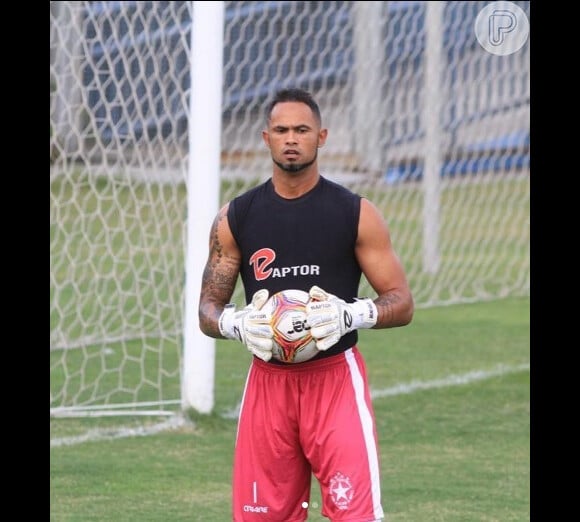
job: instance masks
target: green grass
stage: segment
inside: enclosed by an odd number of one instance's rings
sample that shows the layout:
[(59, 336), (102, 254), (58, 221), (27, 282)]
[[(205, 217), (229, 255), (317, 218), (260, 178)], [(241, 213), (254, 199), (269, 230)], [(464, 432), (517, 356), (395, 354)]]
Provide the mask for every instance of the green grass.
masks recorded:
[[(408, 327), (379, 331), (362, 331), (359, 344), (367, 362), (371, 388), (377, 395), (373, 402), (377, 419), (381, 459), (383, 506), (390, 522), (516, 522), (530, 520), (530, 369), (529, 298), (513, 299), (417, 310), (414, 320)], [(192, 425), (151, 435), (104, 439), (51, 447), (50, 472), (50, 520), (56, 522), (117, 521), (121, 522), (230, 521), (230, 482), (235, 420), (225, 417), (239, 402), (250, 357), (245, 349), (232, 341), (218, 341), (216, 353), (215, 409), (211, 415), (192, 414)], [(137, 428), (162, 422), (159, 418), (51, 419), (51, 439), (108, 433), (103, 430)], [(314, 480), (309, 521), (322, 521), (319, 494)], [(397, 386), (422, 383), (424, 388), (405, 393), (393, 393)], [(453, 376), (472, 376), (466, 383), (454, 384)], [(475, 379), (476, 372), (489, 372), (485, 378)]]

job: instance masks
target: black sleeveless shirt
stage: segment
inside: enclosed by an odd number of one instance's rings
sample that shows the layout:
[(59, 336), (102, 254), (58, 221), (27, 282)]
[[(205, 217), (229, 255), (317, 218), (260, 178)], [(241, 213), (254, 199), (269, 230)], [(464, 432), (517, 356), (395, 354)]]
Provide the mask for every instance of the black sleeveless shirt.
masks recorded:
[[(284, 289), (299, 289), (307, 292), (314, 285), (351, 303), (357, 295), (361, 277), (361, 269), (355, 257), (355, 244), (358, 228), (361, 197), (338, 184), (320, 176), (319, 182), (312, 190), (298, 198), (286, 199), (276, 194), (270, 179), (258, 186), (234, 198), (230, 203), (228, 211), (228, 223), (242, 255), (241, 276), (245, 292), (246, 302), (250, 302), (254, 292), (266, 287), (271, 294)], [(331, 348), (318, 354), (315, 359), (338, 354), (357, 343), (358, 336), (356, 330), (345, 335)]]

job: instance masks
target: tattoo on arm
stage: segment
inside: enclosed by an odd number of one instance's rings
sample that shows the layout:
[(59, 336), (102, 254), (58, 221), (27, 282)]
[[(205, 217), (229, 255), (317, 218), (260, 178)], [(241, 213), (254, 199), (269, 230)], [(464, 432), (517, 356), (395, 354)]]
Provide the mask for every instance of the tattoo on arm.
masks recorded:
[(396, 325), (396, 305), (402, 301), (399, 295), (395, 293), (390, 293), (379, 296), (375, 301), (378, 312), (378, 317), (377, 326), (382, 327)]
[(240, 269), (240, 259), (224, 253), (224, 249), (218, 234), (219, 223), (226, 218), (226, 211), (222, 209), (214, 221), (210, 234), (209, 257), (203, 272), (202, 280), (199, 313), (200, 329), (210, 337), (221, 338), (218, 325), (219, 316), (223, 310), (224, 305), (228, 303), (234, 291)]

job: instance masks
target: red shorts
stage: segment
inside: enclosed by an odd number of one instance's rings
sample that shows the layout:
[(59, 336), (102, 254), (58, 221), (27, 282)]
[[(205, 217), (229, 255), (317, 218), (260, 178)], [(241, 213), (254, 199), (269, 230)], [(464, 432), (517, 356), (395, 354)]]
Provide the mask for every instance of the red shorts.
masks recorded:
[(319, 360), (292, 365), (273, 365), (254, 358), (248, 374), (243, 396), (236, 440), (233, 474), (233, 521), (238, 522), (256, 521), (265, 522), (297, 522), (306, 520), (310, 500), (311, 476), (315, 476), (321, 487), (322, 514), (333, 521), (366, 522), (377, 520), (384, 516), (381, 504), (376, 428), (364, 360), (356, 346), (338, 355)]

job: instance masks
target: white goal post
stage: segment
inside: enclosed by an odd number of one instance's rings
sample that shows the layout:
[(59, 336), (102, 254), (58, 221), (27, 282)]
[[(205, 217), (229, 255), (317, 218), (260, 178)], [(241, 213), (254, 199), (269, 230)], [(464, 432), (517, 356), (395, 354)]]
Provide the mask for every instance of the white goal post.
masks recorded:
[(194, 2), (191, 38), (191, 49), (204, 49), (204, 53), (191, 53), (191, 81), (189, 123), (189, 157), (196, 159), (188, 164), (187, 200), (188, 218), (187, 250), (185, 272), (186, 280), (182, 375), (181, 380), (181, 404), (183, 409), (193, 408), (202, 413), (212, 412), (214, 401), (215, 341), (202, 334), (198, 326), (198, 310), (202, 276), (207, 253), (209, 231), (218, 210), (220, 186), (220, 162), (222, 95), (222, 68), (215, 65), (223, 62), (223, 37), (224, 3), (212, 1)]
[[(511, 53), (495, 54), (481, 46), (474, 29), (477, 17), (489, 2), (375, 2), (333, 1), (327, 2), (55, 1), (50, 3), (50, 226), (51, 416), (170, 415), (192, 408), (203, 413), (213, 410), (214, 341), (201, 335), (196, 319), (202, 265), (207, 255), (210, 223), (220, 204), (270, 176), (270, 160), (261, 140), (265, 103), (279, 87), (300, 86), (312, 92), (319, 101), (329, 138), (320, 155), (321, 173), (370, 198), (382, 209), (420, 308), (530, 295), (529, 207), (530, 41)], [(530, 2), (512, 2), (529, 17)], [(240, 286), (233, 297), (241, 305), (243, 297)], [(360, 294), (372, 293), (363, 279)]]

